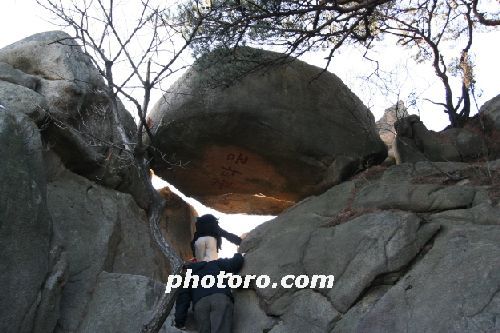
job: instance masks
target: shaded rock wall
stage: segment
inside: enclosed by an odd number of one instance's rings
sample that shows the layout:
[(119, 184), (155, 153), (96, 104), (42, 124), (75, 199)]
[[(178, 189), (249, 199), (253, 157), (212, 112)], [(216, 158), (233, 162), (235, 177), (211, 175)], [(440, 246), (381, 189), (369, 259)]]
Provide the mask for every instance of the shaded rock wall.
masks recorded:
[[(130, 195), (104, 188), (70, 172), (66, 172), (48, 184), (47, 196), (49, 210), (53, 219), (53, 241), (66, 250), (69, 262), (69, 278), (63, 290), (61, 306), (61, 316), (58, 323), (59, 332), (76, 332), (88, 314), (90, 303), (94, 298), (93, 290), (97, 287), (97, 277), (103, 272), (139, 275), (164, 282), (170, 272), (169, 264), (150, 237), (146, 215), (135, 203)], [(107, 309), (100, 309), (105, 314)], [(110, 311), (116, 311), (114, 306)]]
[[(423, 331), (435, 332), (452, 331), (469, 332), (498, 330), (500, 267), (498, 262), (500, 229), (500, 160), (486, 164), (446, 163), (431, 163), (403, 164), (386, 169), (378, 167), (360, 174), (352, 180), (336, 186), (319, 196), (306, 199), (269, 222), (257, 227), (242, 243), (239, 250), (247, 254), (242, 274), (268, 274), (275, 283), (287, 274), (311, 276), (315, 274), (335, 275), (335, 282), (332, 289), (255, 288), (257, 299), (238, 311), (234, 325), (246, 323), (245, 318), (237, 318), (244, 313), (257, 311), (252, 307), (259, 306), (261, 317), (274, 324), (268, 332), (419, 332)], [(238, 292), (235, 300), (248, 298), (248, 291)], [(252, 332), (252, 323), (247, 323), (240, 330)]]
[(500, 95), (497, 95), (497, 96), (488, 101), (480, 108), (479, 112), (491, 120), (496, 128), (500, 130)]
[(40, 135), (36, 126), (28, 117), (23, 114), (1, 109), (0, 114), (0, 249), (0, 321), (0, 332), (28, 332), (32, 330), (37, 308), (41, 301), (41, 294), (45, 280), (51, 269), (49, 261), (50, 240), (52, 228), (52, 221), (46, 206), (46, 183), (43, 166)]
[(164, 236), (174, 248), (183, 260), (188, 260), (194, 257), (193, 255), (190, 244), (195, 232), (195, 220), (197, 214), (193, 207), (187, 203), (166, 187), (158, 191), (164, 197), (167, 202), (164, 217), (161, 223), (161, 229)]
[[(99, 316), (107, 317), (107, 326), (113, 327), (119, 319), (109, 317), (114, 312), (121, 312), (133, 308), (136, 317), (129, 316), (127, 321), (120, 319), (123, 325), (137, 324), (137, 320), (147, 308), (151, 312), (156, 300), (161, 293), (157, 291), (170, 272), (168, 264), (150, 237), (146, 216), (130, 195), (105, 188), (65, 169), (56, 154), (43, 147), (38, 129), (32, 121), (22, 114), (3, 110), (0, 114), (0, 147), (2, 176), (0, 234), (1, 295), (1, 332), (89, 332), (87, 325), (97, 325)], [(146, 308), (141, 298), (132, 293), (115, 295), (123, 301), (103, 304), (96, 298), (102, 293), (112, 293), (107, 284), (100, 285), (99, 278), (104, 272), (113, 272), (126, 282), (144, 279), (151, 281), (136, 290), (147, 295), (154, 293), (154, 298), (147, 296)], [(108, 327), (108, 332), (116, 332)]]

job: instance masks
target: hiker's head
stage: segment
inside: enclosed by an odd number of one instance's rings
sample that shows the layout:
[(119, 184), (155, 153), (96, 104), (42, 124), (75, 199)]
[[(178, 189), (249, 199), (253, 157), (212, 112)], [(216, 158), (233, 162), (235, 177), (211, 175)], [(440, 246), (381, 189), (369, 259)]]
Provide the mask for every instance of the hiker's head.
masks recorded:
[(197, 223), (203, 224), (204, 223), (218, 223), (218, 219), (214, 216), (211, 214), (206, 214), (202, 216), (197, 218)]

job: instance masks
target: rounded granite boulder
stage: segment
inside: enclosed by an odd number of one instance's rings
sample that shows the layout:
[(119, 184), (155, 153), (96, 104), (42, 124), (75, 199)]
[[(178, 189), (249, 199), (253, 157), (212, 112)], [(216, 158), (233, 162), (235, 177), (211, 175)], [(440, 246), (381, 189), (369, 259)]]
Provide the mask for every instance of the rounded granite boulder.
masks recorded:
[[(215, 51), (204, 56), (166, 92), (149, 114), (149, 124), (155, 137), (153, 167), (155, 173), (175, 186), (182, 192), (199, 200), (206, 205), (224, 212), (233, 213), (276, 214), (303, 198), (319, 193), (369, 165), (383, 161), (388, 152), (377, 132), (372, 114), (352, 92), (333, 74), (295, 59), (279, 61), (281, 54), (243, 47), (230, 55)], [(262, 63), (272, 63), (268, 66), (254, 66)], [(183, 167), (172, 167), (173, 162)]]

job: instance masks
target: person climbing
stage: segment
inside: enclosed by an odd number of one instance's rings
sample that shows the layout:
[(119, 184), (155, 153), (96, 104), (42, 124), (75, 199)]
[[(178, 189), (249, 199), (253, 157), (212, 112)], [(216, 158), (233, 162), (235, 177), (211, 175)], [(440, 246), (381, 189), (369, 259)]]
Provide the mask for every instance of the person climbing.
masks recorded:
[(208, 288), (202, 287), (199, 282), (206, 276), (213, 276), (215, 281), (217, 276), (221, 272), (236, 274), (240, 271), (243, 265), (244, 259), (242, 254), (236, 253), (231, 259), (225, 258), (215, 260), (192, 263), (185, 266), (186, 269), (191, 269), (191, 282), (198, 279), (198, 283), (195, 285), (190, 284), (190, 288), (181, 288), (177, 296), (175, 308), (174, 322), (174, 326), (180, 329), (185, 329), (188, 310), (192, 302), (194, 310), (194, 316), (198, 326), (198, 333), (232, 333), (233, 299), (231, 290), (226, 279), (222, 285), (215, 283)]
[(226, 231), (219, 226), (217, 218), (211, 214), (206, 214), (198, 218), (195, 225), (196, 229), (191, 245), (192, 252), (197, 261), (209, 261), (218, 259), (218, 250), (221, 249), (222, 241), (222, 237), (235, 244), (240, 245), (242, 238)]

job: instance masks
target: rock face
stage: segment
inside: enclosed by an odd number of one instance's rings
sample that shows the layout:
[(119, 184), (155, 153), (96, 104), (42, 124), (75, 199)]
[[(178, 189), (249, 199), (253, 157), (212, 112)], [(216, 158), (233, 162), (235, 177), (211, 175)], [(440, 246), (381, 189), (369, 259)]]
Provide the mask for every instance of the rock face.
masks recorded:
[[(381, 167), (366, 171), (354, 179), (336, 186), (319, 196), (306, 199), (269, 222), (257, 227), (242, 243), (240, 251), (247, 253), (242, 275), (267, 274), (274, 283), (289, 274), (310, 276), (314, 274), (335, 275), (335, 281), (332, 288), (255, 288), (256, 299), (238, 311), (235, 326), (246, 322), (241, 313), (257, 313), (272, 325), (266, 331), (273, 332), (419, 332), (423, 331), (436, 332), (454, 331), (458, 332), (499, 331), (499, 311), (500, 263), (497, 259), (500, 252), (500, 183), (500, 160), (481, 166), (463, 163), (430, 163), (402, 164), (385, 170)], [(250, 291), (237, 291), (235, 301), (244, 304)], [(240, 332), (252, 332), (252, 323), (245, 323)]]
[(46, 183), (43, 170), (40, 135), (34, 123), (27, 117), (22, 114), (4, 110), (0, 110), (0, 255), (0, 326), (0, 332), (28, 332), (32, 329), (44, 282), (50, 269), (49, 264), (50, 236), (52, 222), (46, 206)]
[[(143, 323), (135, 319), (147, 320), (146, 311), (151, 311), (161, 292), (161, 282), (153, 288), (153, 280), (164, 281), (170, 272), (168, 263), (150, 237), (145, 213), (137, 205), (130, 195), (102, 187), (65, 169), (56, 154), (50, 151), (44, 151), (39, 132), (34, 123), (25, 115), (8, 110), (0, 112), (0, 148), (2, 176), (0, 232), (1, 298), (1, 332), (91, 332), (87, 326), (104, 328), (98, 332), (117, 332), (112, 328), (116, 323), (109, 317), (119, 311), (126, 320), (120, 320), (121, 324), (137, 327)], [(117, 293), (116, 285), (101, 284), (100, 276), (112, 271), (128, 289), (126, 293)], [(108, 298), (111, 294), (122, 301), (105, 308), (100, 297), (104, 293)], [(138, 295), (142, 292), (147, 301), (144, 305)], [(142, 286), (135, 280), (151, 280)], [(130, 292), (135, 285), (136, 294)]]
[(193, 255), (190, 244), (193, 238), (195, 229), (195, 221), (197, 214), (193, 207), (184, 201), (167, 187), (160, 190), (159, 191), (168, 203), (165, 211), (164, 218), (161, 223), (161, 229), (164, 236), (169, 242), (183, 260), (188, 260), (194, 257)]
[(394, 125), (398, 120), (408, 116), (407, 110), (402, 101), (399, 101), (397, 104), (385, 110), (383, 115), (376, 123), (377, 128), (381, 139), (386, 145), (388, 149), (388, 157), (392, 160), (396, 159), (395, 155), (394, 142), (396, 135), (396, 131)]
[(500, 95), (499, 95), (487, 102), (480, 108), (479, 113), (479, 118), (480, 122), (479, 126), (486, 134), (486, 141), (488, 149), (489, 158), (492, 159), (500, 158)]
[[(104, 87), (94, 68), (78, 49), (52, 42), (69, 36), (60, 32), (50, 32), (33, 36), (0, 50), (0, 332), (44, 333), (109, 332), (138, 332), (149, 317), (164, 289), (163, 283), (170, 273), (170, 266), (150, 235), (146, 214), (140, 207), (144, 194), (134, 181), (137, 173), (132, 164), (121, 165), (125, 156), (113, 157), (114, 151), (106, 149), (106, 145), (92, 145), (99, 138), (109, 140), (108, 145), (120, 146), (125, 143), (112, 126), (133, 133), (135, 125), (122, 108), (117, 121), (110, 118), (108, 105), (99, 89)], [(179, 214), (174, 219), (176, 230), (185, 226), (189, 229), (192, 218)]]
[(12, 110), (26, 113), (40, 125), (44, 127), (43, 137), (53, 148), (70, 170), (103, 185), (132, 194), (141, 207), (145, 208), (147, 204), (143, 189), (135, 171), (133, 159), (119, 148), (133, 141), (136, 126), (130, 114), (119, 103), (116, 115), (112, 112), (109, 100), (105, 92), (106, 88), (103, 80), (89, 58), (80, 49), (75, 41), (66, 33), (59, 31), (53, 31), (33, 35), (0, 50), (0, 104)]
[(439, 132), (429, 131), (416, 115), (412, 115), (398, 120), (395, 125), (397, 133), (395, 141), (395, 155), (397, 163), (424, 161), (457, 161), (468, 162), (487, 159), (492, 160), (500, 157), (500, 147), (498, 147), (498, 131), (490, 126), (485, 127), (477, 116), (471, 120), (464, 128), (450, 128)]
[[(440, 332), (452, 331), (469, 332), (491, 332), (498, 331), (498, 311), (500, 304), (498, 290), (500, 279), (500, 264), (497, 259), (500, 254), (498, 226), (454, 226), (446, 228), (436, 240), (430, 252), (405, 276), (392, 287), (377, 301), (372, 304), (370, 310), (356, 318), (357, 323), (347, 330), (340, 328), (338, 332), (396, 332), (400, 331), (417, 332), (425, 331)], [(445, 225), (444, 221), (436, 219)]]
[(497, 95), (497, 96), (493, 98), (487, 102), (481, 107), (479, 112), (483, 115), (490, 119), (494, 124), (497, 129), (500, 129), (500, 95)]
[(104, 188), (70, 172), (65, 172), (48, 184), (48, 204), (54, 223), (53, 240), (66, 249), (70, 264), (69, 279), (62, 293), (61, 314), (58, 324), (60, 332), (75, 332), (89, 314), (87, 310), (96, 295), (89, 292), (98, 287), (97, 277), (102, 271), (107, 272), (139, 275), (164, 282), (170, 272), (169, 264), (149, 237), (149, 230), (145, 213), (137, 207), (131, 196)]
[(146, 324), (165, 289), (164, 285), (155, 281), (142, 276), (110, 273), (103, 272), (98, 277), (95, 290), (91, 301), (88, 307), (87, 314), (77, 332), (100, 332), (104, 333), (127, 332), (140, 332), (144, 324)]
[[(187, 164), (182, 168), (172, 168), (157, 153), (153, 166), (155, 173), (167, 180), (185, 194), (196, 198), (205, 204), (224, 212), (250, 212), (254, 214), (276, 214), (304, 197), (321, 192), (370, 164), (381, 162), (386, 158), (386, 149), (377, 134), (372, 114), (361, 102), (335, 75), (327, 72), (316, 78), (322, 69), (295, 60), (284, 65), (276, 65), (268, 69), (255, 71), (242, 79), (226, 86), (211, 87), (215, 76), (227, 75), (227, 78), (216, 78), (218, 84), (245, 70), (239, 67), (242, 62), (232, 61), (228, 57), (217, 58), (217, 53), (207, 55), (192, 69), (174, 84), (149, 114), (153, 132), (158, 137), (154, 145), (167, 157)], [(247, 60), (277, 58), (278, 54), (244, 47), (238, 55)], [(206, 68), (204, 63), (211, 63), (212, 67)]]

